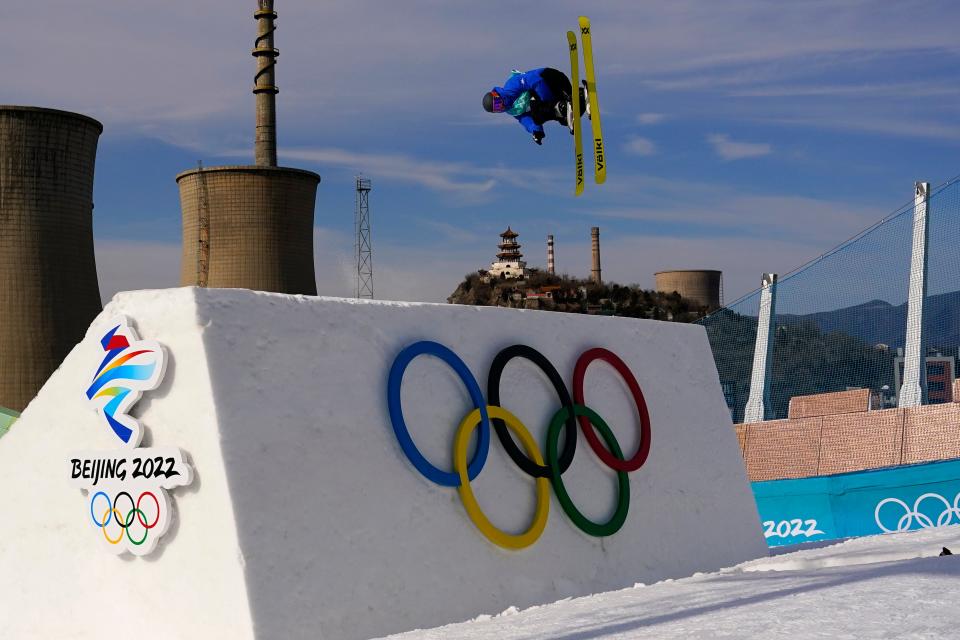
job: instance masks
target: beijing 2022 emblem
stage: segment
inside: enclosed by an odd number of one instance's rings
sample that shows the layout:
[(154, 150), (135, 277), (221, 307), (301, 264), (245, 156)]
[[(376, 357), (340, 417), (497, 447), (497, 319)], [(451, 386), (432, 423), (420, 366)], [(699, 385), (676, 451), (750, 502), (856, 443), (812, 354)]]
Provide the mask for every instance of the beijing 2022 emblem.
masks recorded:
[(109, 430), (119, 446), (117, 450), (80, 452), (69, 457), (70, 482), (85, 491), (87, 500), (86, 516), (92, 530), (107, 549), (116, 554), (127, 552), (139, 557), (151, 553), (172, 522), (171, 501), (166, 490), (191, 484), (193, 477), (192, 468), (186, 463), (180, 448), (167, 446), (139, 448), (144, 427), (128, 413), (144, 392), (156, 389), (163, 380), (166, 363), (165, 347), (154, 341), (140, 340), (126, 318), (120, 316), (100, 340), (104, 355), (87, 382), (85, 398), (101, 416), (103, 427)]

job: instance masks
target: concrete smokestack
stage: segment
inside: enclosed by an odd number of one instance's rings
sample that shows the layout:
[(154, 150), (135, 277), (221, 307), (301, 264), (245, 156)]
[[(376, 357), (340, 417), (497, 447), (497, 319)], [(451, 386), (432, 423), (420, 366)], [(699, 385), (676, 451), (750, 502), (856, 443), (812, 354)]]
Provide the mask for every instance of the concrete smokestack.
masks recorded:
[(591, 227), (591, 234), (592, 262), (591, 276), (591, 280), (598, 285), (602, 283), (600, 257), (599, 227)]
[(82, 339), (90, 323), (102, 309), (96, 271), (92, 230), (92, 195), (96, 150), (102, 124), (84, 115), (37, 107), (0, 106), (0, 405), (21, 412), (76, 343)]
[(276, 166), (276, 105), (274, 27), (275, 14), (273, 0), (260, 0), (254, 15), (258, 22), (258, 32), (253, 53), (257, 60), (254, 92), (256, 99), (255, 165), (198, 168), (177, 175), (183, 220), (183, 247), (180, 284), (226, 288), (242, 288), (292, 294), (317, 295), (313, 255), (313, 231), (316, 190), (321, 177), (313, 172)]
[(547, 235), (547, 273), (551, 275), (555, 274), (554, 240), (554, 235)]
[(255, 14), (258, 25), (258, 34), (252, 54), (257, 59), (257, 69), (253, 91), (256, 97), (255, 164), (263, 166), (277, 167), (276, 134), (276, 96), (278, 89), (275, 83), (275, 73), (276, 57), (280, 54), (274, 46), (274, 20), (278, 17), (273, 8), (273, 0), (259, 0), (259, 7)]

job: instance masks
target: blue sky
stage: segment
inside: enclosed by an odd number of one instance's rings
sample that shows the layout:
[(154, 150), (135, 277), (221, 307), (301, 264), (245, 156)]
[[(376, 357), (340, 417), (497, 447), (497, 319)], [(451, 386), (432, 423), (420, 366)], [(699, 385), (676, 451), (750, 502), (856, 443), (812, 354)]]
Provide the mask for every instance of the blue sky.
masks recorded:
[[(787, 272), (911, 200), (914, 179), (938, 183), (960, 172), (960, 3), (844, 0), (794, 2), (724, 1), (545, 3), (355, 0), (348, 3), (277, 0), (279, 162), (321, 173), (315, 232), (319, 293), (349, 296), (354, 204), (353, 177), (360, 170), (374, 182), (371, 202), (376, 297), (443, 301), (463, 275), (491, 262), (499, 232), (509, 224), (518, 231), (530, 264), (545, 264), (545, 235), (556, 235), (558, 270), (580, 276), (589, 273), (589, 228), (600, 225), (605, 278), (650, 287), (657, 269), (721, 268), (728, 300), (755, 288), (763, 271)], [(7, 61), (3, 102), (76, 110), (104, 122), (96, 173), (94, 227), (102, 292), (177, 285), (180, 254), (180, 209), (174, 175), (203, 161), (206, 166), (252, 162), (254, 2), (168, 0), (160, 2), (36, 0), (5, 7), (9, 29), (0, 43), (0, 54)], [(479, 105), (482, 94), (517, 68), (569, 65), (564, 36), (587, 7), (592, 18), (599, 91), (609, 160), (607, 185), (588, 184), (583, 198), (573, 198), (572, 138), (557, 125), (549, 124), (544, 147), (537, 147), (509, 116), (485, 114)]]

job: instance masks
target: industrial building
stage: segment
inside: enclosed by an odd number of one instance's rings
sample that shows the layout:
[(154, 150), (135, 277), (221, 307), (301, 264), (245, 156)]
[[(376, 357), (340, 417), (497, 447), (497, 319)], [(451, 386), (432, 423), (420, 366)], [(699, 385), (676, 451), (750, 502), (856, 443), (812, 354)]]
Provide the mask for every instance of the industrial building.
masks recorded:
[(656, 291), (663, 293), (670, 293), (677, 292), (685, 299), (698, 306), (716, 310), (721, 306), (722, 280), (722, 272), (715, 270), (668, 270), (655, 273), (655, 283)]
[(21, 411), (31, 400), (74, 345), (82, 339), (90, 322), (102, 310), (96, 270), (92, 232), (93, 182), (97, 143), (103, 127), (98, 121), (79, 114), (36, 107), (0, 106), (0, 318), (0, 407)]
[(254, 16), (259, 27), (252, 53), (257, 62), (253, 91), (256, 105), (254, 155), (256, 164), (251, 166), (200, 167), (180, 173), (176, 178), (179, 187), (183, 222), (181, 285), (225, 288), (244, 288), (282, 293), (317, 295), (313, 256), (313, 231), (316, 190), (321, 176), (309, 171), (277, 166), (276, 97), (278, 90), (275, 79), (276, 59), (280, 52), (274, 47), (275, 13), (272, 0), (260, 0)]
[(598, 285), (602, 284), (602, 276), (600, 260), (600, 250), (599, 227), (591, 227), (591, 252), (592, 258), (591, 279), (593, 283)]

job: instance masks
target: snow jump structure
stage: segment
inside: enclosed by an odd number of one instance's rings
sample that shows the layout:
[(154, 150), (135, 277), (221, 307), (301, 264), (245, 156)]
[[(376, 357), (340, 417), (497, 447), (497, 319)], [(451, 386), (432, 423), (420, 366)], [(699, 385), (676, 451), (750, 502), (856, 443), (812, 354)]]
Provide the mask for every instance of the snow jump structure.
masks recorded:
[[(118, 294), (0, 442), (0, 590), (3, 637), (101, 638), (106, 627), (129, 629), (149, 638), (361, 639), (454, 621), (729, 566), (767, 552), (703, 327), (651, 321), (460, 306), (358, 301), (187, 287)], [(482, 413), (501, 419), (526, 453), (515, 463)], [(575, 414), (589, 416), (597, 432), (567, 427), (566, 414), (573, 402)], [(547, 476), (535, 480), (523, 471), (545, 462)], [(124, 424), (144, 433), (140, 448), (129, 435)], [(615, 474), (608, 464), (633, 468)]]

